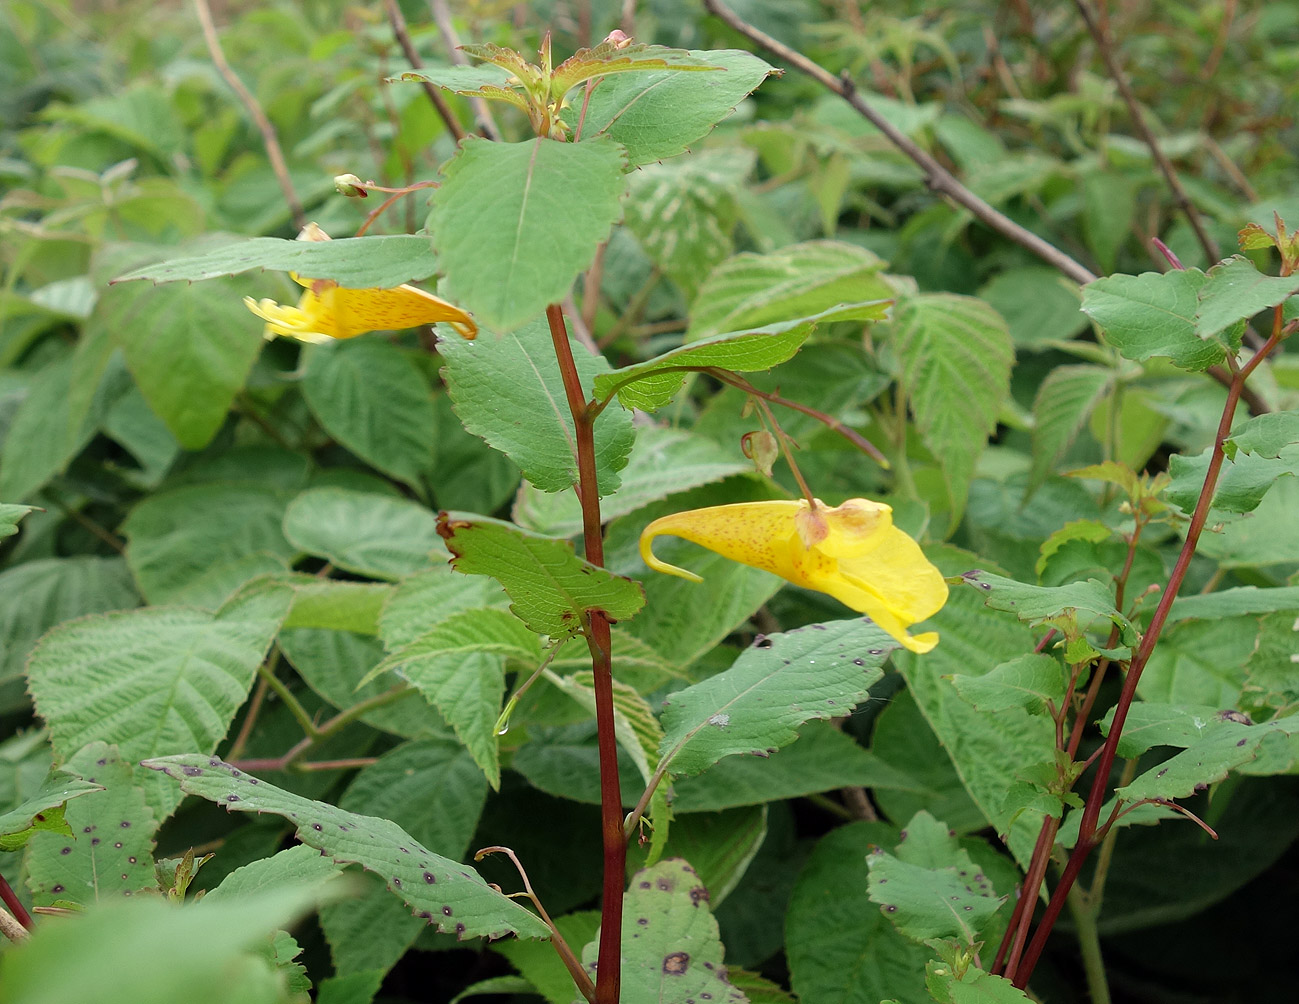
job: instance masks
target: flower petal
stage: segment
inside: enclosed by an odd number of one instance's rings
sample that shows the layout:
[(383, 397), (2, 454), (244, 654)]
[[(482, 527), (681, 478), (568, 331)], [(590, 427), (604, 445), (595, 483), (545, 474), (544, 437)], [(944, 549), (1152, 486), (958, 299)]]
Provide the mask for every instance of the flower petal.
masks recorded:
[(695, 543), (735, 561), (789, 578), (798, 573), (793, 564), (790, 541), (797, 536), (794, 518), (807, 504), (801, 501), (777, 500), (726, 505), (676, 513), (652, 521), (640, 535), (640, 551), (642, 558), (651, 569), (702, 582), (699, 576), (661, 561), (652, 554), (652, 541), (660, 535), (676, 536)]

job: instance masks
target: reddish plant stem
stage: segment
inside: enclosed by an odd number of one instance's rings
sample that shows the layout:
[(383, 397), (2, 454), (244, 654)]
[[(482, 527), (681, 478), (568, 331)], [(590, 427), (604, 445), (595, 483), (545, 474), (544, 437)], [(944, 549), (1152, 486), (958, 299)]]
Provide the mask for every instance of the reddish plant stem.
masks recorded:
[(32, 918), (3, 875), (0, 875), (0, 898), (17, 921), (25, 928), (29, 930), (32, 928)]
[(1247, 379), (1281, 340), (1284, 330), (1282, 307), (1274, 308), (1273, 330), (1269, 339), (1248, 363), (1235, 372), (1219, 424), (1204, 483), (1188, 526), (1184, 543), (1166, 587), (1130, 664), (1105, 743), (1101, 748), (1096, 773), (1083, 810), (1078, 839), (1045, 912), (1017, 968), (1006, 972), (1016, 987), (1023, 989), (1027, 984), (1074, 883), (1090, 853), (1100, 842), (1097, 825), (1109, 784), (1109, 779), (1128, 712), (1135, 699), (1139, 680), (1158, 639), (1189, 568), (1208, 516), (1225, 455), (1222, 445), (1230, 433), (1236, 409)]
[[(600, 935), (596, 976), (595, 1004), (617, 1004), (620, 994), (621, 934), (626, 852), (619, 778), (613, 700), (610, 627), (608, 619), (599, 611), (590, 612), (587, 637), (592, 659), (600, 765), (602, 830), (604, 866)], [(603, 567), (603, 543), (594, 442), (595, 411), (588, 407), (576, 367), (561, 307), (552, 303), (546, 312), (575, 430), (579, 479), (575, 487), (582, 507), (585, 557), (592, 564)]]

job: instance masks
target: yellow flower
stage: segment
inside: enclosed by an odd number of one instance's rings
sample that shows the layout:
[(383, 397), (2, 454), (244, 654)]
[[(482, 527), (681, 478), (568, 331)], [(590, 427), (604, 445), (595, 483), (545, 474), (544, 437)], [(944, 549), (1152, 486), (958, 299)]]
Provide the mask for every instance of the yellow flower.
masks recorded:
[(255, 301), (250, 297), (244, 297), (245, 306), (267, 322), (264, 335), (269, 339), (280, 334), (309, 342), (324, 342), (334, 339), (347, 339), (373, 330), (398, 330), (439, 321), (447, 322), (466, 339), (474, 338), (478, 330), (469, 313), (411, 284), (389, 289), (353, 289), (342, 287), (332, 280), (308, 279), (291, 273), (294, 280), (306, 288), (297, 306), (286, 306), (269, 299)]
[(890, 506), (864, 499), (852, 499), (833, 509), (818, 501), (814, 510), (806, 500), (748, 502), (676, 513), (650, 522), (640, 536), (640, 553), (648, 567), (701, 583), (700, 576), (660, 561), (653, 555), (652, 542), (659, 535), (677, 536), (707, 548), (730, 559), (777, 574), (793, 584), (829, 594), (851, 608), (865, 614), (910, 651), (921, 653), (931, 650), (939, 641), (936, 632), (910, 636), (907, 627), (936, 613), (945, 604), (949, 591), (941, 573), (927, 560), (917, 543), (892, 524)]

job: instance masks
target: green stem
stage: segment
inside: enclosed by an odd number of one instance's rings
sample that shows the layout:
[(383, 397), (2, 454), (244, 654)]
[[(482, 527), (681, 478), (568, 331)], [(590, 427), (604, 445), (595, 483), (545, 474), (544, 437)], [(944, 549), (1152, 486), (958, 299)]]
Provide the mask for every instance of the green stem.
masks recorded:
[(310, 738), (316, 738), (318, 734), (316, 726), (310, 714), (288, 687), (275, 676), (274, 668), (264, 664), (258, 667), (258, 674), (271, 690), (284, 701), (290, 712), (298, 722), (306, 736)]
[[(626, 848), (623, 831), (613, 699), (610, 624), (605, 614), (591, 610), (586, 634), (592, 660), (600, 767), (603, 859), (603, 884), (600, 933), (597, 961), (595, 1004), (618, 1004), (620, 996), (622, 911), (625, 876)], [(556, 355), (575, 429), (579, 481), (575, 487), (582, 508), (585, 557), (591, 564), (604, 567), (603, 540), (594, 441), (594, 414), (586, 401), (572, 352), (562, 310), (558, 304), (551, 304), (546, 311)]]
[(1076, 885), (1069, 893), (1068, 902), (1070, 913), (1074, 921), (1091, 1004), (1110, 1004), (1110, 996), (1097, 925), (1099, 903), (1092, 903)]

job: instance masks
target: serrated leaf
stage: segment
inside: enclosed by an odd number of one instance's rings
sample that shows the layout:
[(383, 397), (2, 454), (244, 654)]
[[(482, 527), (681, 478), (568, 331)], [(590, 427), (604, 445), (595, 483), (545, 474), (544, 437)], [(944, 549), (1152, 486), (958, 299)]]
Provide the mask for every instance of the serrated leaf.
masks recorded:
[(146, 803), (144, 792), (135, 782), (133, 765), (123, 759), (115, 748), (101, 741), (86, 746), (62, 765), (95, 789), (88, 798), (71, 804), (64, 815), (70, 831), (44, 834), (31, 841), (27, 858), (28, 884), (37, 905), (50, 905), (62, 899), (87, 906), (103, 899), (157, 888), (153, 854), (157, 820)]
[(1034, 265), (998, 271), (978, 292), (979, 297), (989, 303), (1005, 319), (1015, 346), (1030, 350), (1045, 350), (1051, 343), (1071, 340), (1088, 326), (1087, 317), (1081, 312), (1079, 287), (1064, 277), (1054, 268)]
[(838, 717), (856, 705), (882, 675), (881, 665), (899, 644), (865, 618), (814, 625), (767, 637), (745, 651), (729, 669), (700, 683), (670, 695), (661, 716), (665, 735), (661, 748), (673, 774), (688, 775), (701, 772), (724, 757), (742, 753), (764, 756), (796, 739), (796, 727), (812, 719)]
[[(547, 322), (542, 318), (504, 336), (485, 335), (472, 342), (446, 342), (439, 348), (446, 365), (442, 372), (458, 416), (466, 429), (509, 457), (537, 489), (554, 492), (571, 488), (579, 479), (574, 427)], [(597, 477), (600, 495), (612, 495), (620, 485), (618, 473), (626, 464), (635, 439), (631, 415), (618, 409), (607, 409), (594, 424)], [(584, 388), (610, 369), (607, 360), (573, 344), (574, 361)]]
[[(215, 750), (246, 697), (254, 674), (287, 613), (291, 600), (290, 589), (270, 586), (237, 597), (214, 614), (193, 608), (162, 607), (86, 617), (49, 632), (33, 652), (29, 662), (29, 685), (38, 712), (48, 725), (55, 754), (66, 759), (87, 743), (100, 740), (117, 745), (123, 758), (133, 761), (179, 749)], [(165, 819), (175, 807), (181, 794), (159, 778), (142, 778), (141, 785), (157, 819)]]
[(121, 528), (128, 540), (126, 560), (143, 594), (152, 604), (191, 603), (213, 609), (245, 580), (266, 571), (284, 571), (296, 552), (281, 530), (288, 494), (269, 485), (205, 483), (180, 487), (149, 495), (132, 510)]
[(0, 503), (0, 539), (17, 534), (19, 524), (26, 515), (36, 510), (36, 506)]
[(1264, 413), (1249, 420), (1224, 441), (1224, 450), (1229, 459), (1235, 459), (1238, 451), (1267, 458), (1278, 458), (1282, 456), (1285, 448), (1299, 443), (1299, 411)]
[(1027, 1004), (1032, 1000), (1010, 980), (974, 967), (967, 968), (960, 976), (951, 966), (932, 961), (927, 968), (928, 976), (926, 982), (935, 1000), (942, 999), (941, 994), (952, 1004)]
[(460, 611), (383, 660), (361, 681), (363, 685), (382, 673), (394, 672), (411, 682), (443, 715), (496, 789), (500, 782), (499, 757), (495, 727), (504, 693), (505, 662), (508, 657), (535, 664), (540, 661), (540, 646), (535, 634), (508, 612), (490, 609)]
[(879, 300), (833, 306), (815, 315), (766, 325), (759, 329), (727, 333), (688, 343), (654, 359), (597, 376), (593, 384), (597, 400), (605, 400), (616, 394), (623, 407), (653, 411), (669, 404), (685, 380), (687, 370), (712, 367), (739, 372), (766, 370), (791, 358), (811, 333), (817, 323), (844, 320), (879, 321), (885, 319), (891, 300)]
[(1245, 586), (1202, 595), (1182, 596), (1175, 600), (1168, 618), (1168, 623), (1189, 619), (1214, 619), (1249, 614), (1262, 614), (1283, 611), (1299, 611), (1299, 586), (1268, 588)]
[(1034, 715), (1044, 713), (1048, 701), (1058, 707), (1063, 701), (1065, 682), (1062, 667), (1055, 658), (1041, 653), (1030, 653), (999, 665), (983, 676), (962, 675), (953, 677), (953, 683), (958, 693), (978, 710), (994, 712), (1017, 706)]
[(559, 640), (582, 633), (588, 612), (598, 610), (614, 621), (625, 620), (635, 615), (645, 603), (644, 591), (639, 584), (578, 559), (570, 542), (537, 536), (505, 522), (467, 514), (441, 513), (437, 527), (452, 554), (452, 564), (459, 572), (489, 575), (501, 583), (512, 600), (511, 608), (533, 632)]
[(99, 417), (92, 414), (90, 399), (85, 400), (85, 410), (71, 407), (75, 360), (68, 358), (47, 365), (35, 376), (8, 424), (0, 457), (0, 496), (15, 499), (29, 498), (52, 478), (61, 473), (71, 461), (94, 438)]
[(283, 522), (284, 536), (296, 547), (305, 552), (325, 558), (344, 570), (378, 579), (396, 580), (424, 570), (446, 559), (445, 549), (438, 538), (434, 514), (418, 504), (400, 498), (339, 488), (320, 488), (306, 491), (297, 496), (285, 511)]
[(508, 598), (499, 583), (487, 576), (473, 576), (456, 572), (447, 562), (402, 580), (384, 607), (380, 619), (380, 635), (386, 648), (391, 651), (407, 644), (461, 610), (494, 607), (502, 610), (508, 608)]
[(65, 805), (69, 800), (103, 790), (103, 786), (80, 778), (66, 771), (53, 770), (35, 793), (10, 810), (0, 815), (0, 851), (13, 851), (21, 848), (39, 832), (46, 831), (56, 834), (69, 835), (72, 831), (65, 817)]
[(1198, 295), (1208, 277), (1198, 269), (1184, 269), (1165, 273), (1149, 272), (1135, 276), (1118, 274), (1096, 280), (1084, 287), (1082, 308), (1104, 331), (1106, 338), (1125, 358), (1140, 361), (1156, 356), (1167, 357), (1184, 370), (1200, 371), (1222, 360), (1224, 353), (1221, 345), (1203, 340), (1196, 334), (1195, 319), (1198, 309)]
[(600, 139), (574, 144), (540, 138), (519, 143), (490, 142), (470, 136), (443, 169), (443, 183), (433, 196), (432, 237), (445, 273), (444, 295), (471, 312), (488, 330), (479, 339), (514, 330), (566, 296), (575, 278), (592, 263), (597, 247), (622, 217), (621, 199), (627, 186), (623, 173), (624, 152), (617, 143)]
[(554, 69), (551, 81), (551, 95), (561, 99), (571, 88), (584, 81), (596, 79), (613, 74), (658, 70), (695, 71), (718, 70), (723, 68), (710, 65), (690, 51), (640, 43), (622, 44), (610, 41), (604, 41), (594, 47), (580, 49)]
[[(626, 148), (630, 167), (678, 155), (704, 136), (770, 74), (780, 72), (753, 54), (737, 50), (689, 50), (689, 56), (711, 66), (720, 67), (724, 72), (684, 73), (671, 69), (619, 75), (603, 81), (592, 93), (586, 111), (582, 142), (606, 134)], [(577, 115), (576, 108), (565, 117), (575, 124)]]
[[(642, 781), (648, 784), (659, 759), (659, 747), (664, 733), (645, 699), (630, 686), (615, 679), (613, 683), (615, 730), (619, 744), (640, 773)], [(562, 677), (548, 669), (544, 675), (550, 683), (585, 708), (594, 720), (597, 713), (593, 674), (590, 670), (580, 671), (569, 677)]]
[[(639, 510), (670, 495), (751, 470), (753, 464), (711, 439), (680, 428), (646, 426), (638, 429), (627, 465), (620, 473), (621, 488), (601, 504), (602, 519), (607, 521)], [(517, 495), (512, 515), (516, 523), (529, 529), (552, 536), (574, 536), (582, 531), (582, 517), (580, 504), (574, 491), (544, 493), (525, 483)]]
[[(1000, 907), (1006, 898), (996, 896), (991, 884), (945, 827), (926, 812), (920, 812), (907, 824), (893, 855), (878, 849), (867, 857), (869, 873), (869, 897), (904, 935), (919, 941), (938, 938), (959, 938), (966, 946), (973, 943), (980, 928)], [(918, 852), (911, 851), (910, 844), (926, 840), (926, 830), (936, 828), (942, 832), (928, 840), (929, 846)]]
[[(1212, 505), (1216, 509), (1246, 514), (1257, 509), (1270, 489), (1283, 477), (1292, 477), (1299, 473), (1299, 443), (1278, 449), (1276, 458), (1238, 450), (1234, 459), (1224, 459), (1214, 490)], [(1169, 469), (1172, 479), (1165, 494), (1167, 499), (1188, 513), (1192, 511), (1203, 488), (1212, 452), (1211, 448), (1191, 457), (1175, 453), (1169, 460)]]
[(1299, 275), (1281, 276), (1266, 276), (1259, 272), (1252, 262), (1240, 255), (1235, 255), (1209, 269), (1206, 281), (1198, 292), (1199, 305), (1195, 315), (1195, 332), (1201, 339), (1208, 339), (1239, 321), (1249, 319), (1264, 309), (1280, 304), (1299, 290)]
[[(1185, 747), (1182, 751), (1163, 763), (1140, 774), (1129, 784), (1116, 790), (1116, 795), (1126, 800), (1186, 798), (1203, 787), (1220, 781), (1232, 770), (1258, 758), (1265, 743), (1284, 743), (1286, 737), (1299, 733), (1299, 720), (1293, 717), (1252, 725), (1235, 720), (1232, 712), (1223, 712), (1211, 707), (1180, 707), (1139, 702), (1132, 706), (1119, 741), (1119, 755), (1132, 758), (1158, 744)], [(1099, 724), (1103, 733), (1107, 733), (1113, 712)]]
[(438, 264), (427, 236), (400, 234), (324, 241), (300, 241), (266, 237), (234, 242), (201, 255), (148, 265), (118, 277), (113, 283), (146, 278), (154, 282), (196, 281), (234, 275), (253, 270), (292, 271), (309, 278), (330, 279), (347, 288), (388, 288), (431, 276), (438, 270)]
[(375, 468), (422, 492), (422, 479), (433, 467), (435, 456), (436, 416), (429, 382), (410, 356), (386, 341), (369, 337), (335, 342), (313, 347), (300, 383), (306, 403), (329, 435)]
[(223, 424), (236, 394), (240, 391), (264, 344), (259, 325), (242, 303), (243, 288), (228, 279), (193, 287), (184, 285), (156, 287), (140, 283), (109, 289), (97, 304), (88, 327), (93, 331), (99, 327), (113, 334), (123, 349), (126, 363), (148, 405), (185, 449), (195, 450), (207, 445)]
[(499, 937), (512, 932), (522, 937), (547, 938), (550, 932), (538, 918), (501, 893), (489, 887), (473, 869), (429, 851), (392, 821), (352, 813), (278, 789), (212, 757), (191, 754), (150, 759), (142, 765), (170, 776), (183, 791), (216, 802), (231, 811), (270, 812), (291, 820), (297, 829), (297, 838), (341, 863), (357, 863), (376, 874), (419, 915), (442, 931), (465, 937)]
[(1066, 543), (1079, 540), (1095, 543), (1099, 543), (1108, 540), (1114, 532), (1111, 528), (1096, 520), (1081, 519), (1072, 521), (1053, 533), (1043, 542), (1034, 570), (1040, 579), (1052, 558)]
[[(747, 1004), (747, 998), (729, 984), (722, 960), (723, 950), (716, 921), (708, 908), (708, 893), (694, 869), (681, 858), (672, 858), (633, 874), (624, 901), (622, 957), (622, 1004), (661, 1004), (666, 1001), (711, 999), (721, 1004)], [(583, 966), (593, 975), (598, 948), (598, 935), (582, 952)]]
[[(1014, 613), (1020, 620), (1038, 623), (1079, 612), (1107, 618), (1120, 628), (1125, 643), (1134, 644), (1137, 637), (1135, 628), (1127, 618), (1114, 608), (1111, 588), (1095, 579), (1052, 587), (1031, 585), (983, 571), (971, 571), (961, 576), (965, 583), (983, 592), (985, 601), (990, 608)], [(1086, 627), (1085, 619), (1079, 626)]]
[(940, 462), (951, 505), (950, 529), (960, 522), (976, 463), (997, 423), (997, 417), (1009, 391), (1014, 350), (1004, 320), (980, 300), (949, 294), (922, 294), (904, 299), (896, 310), (889, 335), (902, 362), (902, 380), (922, 440)]
[(1141, 678), (1139, 692), (1143, 700), (1189, 705), (1215, 705), (1220, 708), (1239, 707), (1246, 670), (1259, 644), (1259, 621), (1252, 617), (1224, 617), (1208, 620), (1191, 620), (1167, 625), (1150, 656)]
[(742, 253), (723, 262), (706, 278), (693, 304), (687, 336), (689, 343), (722, 334), (810, 317), (840, 304), (856, 304), (875, 299), (893, 298), (894, 290), (880, 275), (885, 262), (871, 252), (856, 245), (830, 241), (810, 241), (766, 254)]
[(1034, 422), (1032, 464), (1027, 495), (1043, 483), (1063, 457), (1089, 419), (1094, 408), (1114, 387), (1114, 375), (1111, 371), (1088, 365), (1055, 367), (1040, 385), (1034, 404)]

